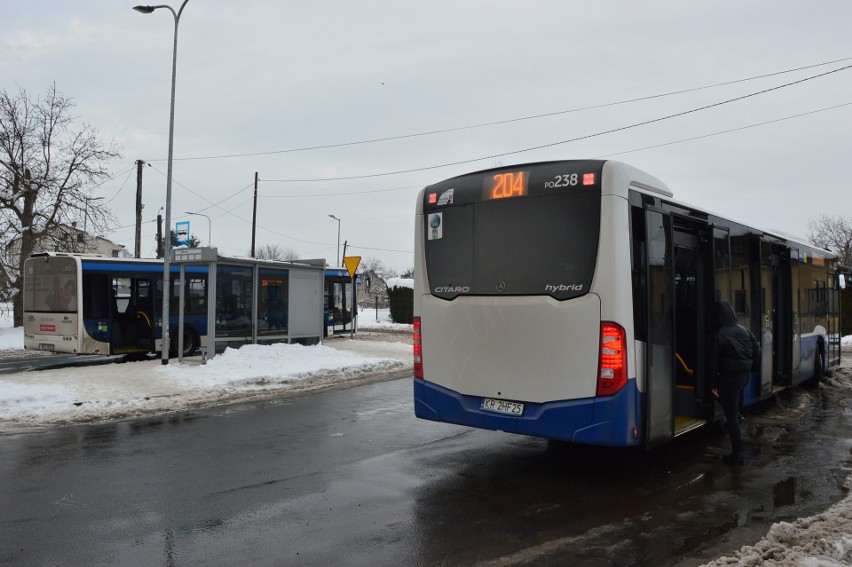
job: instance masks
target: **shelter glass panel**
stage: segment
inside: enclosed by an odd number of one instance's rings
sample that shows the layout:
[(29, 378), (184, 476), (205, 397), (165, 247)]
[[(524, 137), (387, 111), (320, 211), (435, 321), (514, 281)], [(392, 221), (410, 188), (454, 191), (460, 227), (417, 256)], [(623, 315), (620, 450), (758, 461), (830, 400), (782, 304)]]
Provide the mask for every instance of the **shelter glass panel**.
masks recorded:
[(257, 288), (259, 318), (257, 331), (259, 336), (282, 335), (288, 333), (288, 324), (289, 274), (288, 270), (280, 269), (260, 268), (258, 276), (258, 290)]
[(237, 337), (250, 339), (252, 334), (252, 316), (253, 284), (252, 268), (248, 267), (222, 264), (218, 264), (216, 282), (216, 335), (224, 337)]

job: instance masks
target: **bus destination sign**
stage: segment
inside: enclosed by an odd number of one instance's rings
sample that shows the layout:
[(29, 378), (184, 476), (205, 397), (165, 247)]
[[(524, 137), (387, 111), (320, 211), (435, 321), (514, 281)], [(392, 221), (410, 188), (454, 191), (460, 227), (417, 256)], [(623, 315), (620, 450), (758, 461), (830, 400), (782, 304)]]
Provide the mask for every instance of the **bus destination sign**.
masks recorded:
[(455, 205), (462, 205), (479, 201), (509, 200), (519, 198), (545, 196), (568, 190), (600, 189), (603, 161), (588, 160), (572, 162), (547, 162), (523, 165), (514, 167), (494, 169), (466, 175), (446, 180), (431, 186), (426, 190), (424, 198), (426, 207), (434, 209)]

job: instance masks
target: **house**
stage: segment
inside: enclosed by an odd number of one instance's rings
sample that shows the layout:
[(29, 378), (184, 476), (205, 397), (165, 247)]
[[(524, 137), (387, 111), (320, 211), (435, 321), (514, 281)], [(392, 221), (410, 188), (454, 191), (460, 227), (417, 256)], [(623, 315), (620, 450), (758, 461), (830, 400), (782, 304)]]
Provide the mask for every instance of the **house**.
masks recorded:
[(374, 271), (369, 270), (364, 273), (358, 274), (360, 285), (356, 285), (358, 305), (362, 308), (376, 308), (383, 309), (388, 307), (388, 298), (385, 280)]
[[(102, 237), (89, 234), (79, 229), (74, 225), (58, 224), (50, 235), (41, 238), (35, 245), (33, 251), (34, 253), (47, 251), (100, 254), (110, 257), (132, 257), (124, 245), (119, 244)], [(21, 243), (19, 237), (9, 242), (6, 253), (7, 265), (18, 265)]]

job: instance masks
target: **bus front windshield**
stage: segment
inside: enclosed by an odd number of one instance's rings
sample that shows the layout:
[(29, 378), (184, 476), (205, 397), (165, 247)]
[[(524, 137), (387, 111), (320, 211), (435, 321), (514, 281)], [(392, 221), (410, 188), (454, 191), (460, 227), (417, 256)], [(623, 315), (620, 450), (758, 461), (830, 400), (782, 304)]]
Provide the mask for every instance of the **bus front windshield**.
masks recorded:
[(71, 313), (77, 311), (77, 296), (78, 288), (76, 264), (74, 259), (59, 257), (41, 257), (28, 260), (26, 268), (27, 272), (25, 280), (24, 310), (28, 312), (40, 312)]

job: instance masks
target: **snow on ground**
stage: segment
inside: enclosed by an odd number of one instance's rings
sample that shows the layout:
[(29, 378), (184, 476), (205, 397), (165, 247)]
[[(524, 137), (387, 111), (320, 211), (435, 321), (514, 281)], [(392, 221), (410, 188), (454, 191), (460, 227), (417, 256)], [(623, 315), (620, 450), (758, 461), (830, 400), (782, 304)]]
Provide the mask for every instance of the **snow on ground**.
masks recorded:
[(413, 327), (411, 324), (395, 323), (391, 320), (389, 309), (378, 309), (378, 317), (376, 309), (369, 308), (367, 309), (359, 309), (358, 318), (358, 330), (391, 330), (411, 333)]
[(23, 349), (23, 327), (14, 328), (11, 309), (11, 305), (0, 303), (0, 351), (14, 349)]
[[(305, 346), (294, 344), (246, 345), (238, 349), (229, 349), (202, 365), (196, 356), (180, 364), (175, 359), (168, 365), (162, 365), (160, 359), (94, 366), (80, 366), (0, 375), (0, 434), (67, 424), (119, 419), (303, 392), (380, 378), (385, 374), (411, 368), (413, 354), (408, 327), (390, 323), (387, 310), (379, 310), (379, 327), (386, 332), (373, 334), (362, 329), (354, 340), (345, 336), (328, 339), (323, 345)], [(0, 316), (0, 350), (3, 357), (24, 356), (22, 328), (12, 329), (11, 318)]]
[[(753, 546), (745, 546), (730, 556), (724, 556), (701, 567), (717, 567), (734, 565), (746, 567), (770, 566), (825, 567), (845, 566), (852, 565), (852, 494), (848, 496), (824, 512), (810, 517), (800, 518), (791, 523), (781, 522), (772, 525), (764, 538)], [(852, 475), (844, 481), (844, 488), (849, 492), (852, 488)]]
[[(843, 486), (847, 493), (846, 497), (824, 512), (813, 516), (800, 518), (792, 522), (779, 522), (772, 525), (766, 536), (754, 545), (744, 546), (739, 550), (701, 566), (706, 567), (736, 566), (747, 567), (767, 566), (814, 567), (835, 567), (852, 565), (852, 474), (845, 479)], [(852, 374), (848, 360), (852, 353), (847, 347), (843, 354), (844, 359), (840, 370), (834, 371), (830, 377), (825, 377), (821, 387), (827, 389), (852, 389)], [(852, 337), (843, 337), (844, 346), (852, 345)]]
[[(157, 360), (0, 375), (0, 434), (65, 424), (126, 418), (300, 392), (335, 386), (411, 367), (410, 326), (391, 323), (387, 310), (379, 310), (377, 323), (375, 309), (360, 312), (360, 334), (355, 340), (335, 337), (315, 346), (277, 344), (268, 346), (248, 345), (238, 349), (229, 349), (203, 366), (196, 360), (166, 365)], [(709, 563), (706, 567), (772, 565), (776, 566), (829, 567), (852, 564), (852, 498), (851, 494), (823, 513), (791, 522), (776, 522), (761, 541)], [(0, 351), (24, 354), (22, 329), (12, 329), (11, 319), (0, 310)], [(852, 388), (852, 378), (846, 373), (836, 372), (825, 382), (828, 388)], [(844, 346), (852, 346), (852, 335), (841, 339)], [(852, 493), (851, 474), (843, 486)]]

